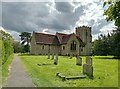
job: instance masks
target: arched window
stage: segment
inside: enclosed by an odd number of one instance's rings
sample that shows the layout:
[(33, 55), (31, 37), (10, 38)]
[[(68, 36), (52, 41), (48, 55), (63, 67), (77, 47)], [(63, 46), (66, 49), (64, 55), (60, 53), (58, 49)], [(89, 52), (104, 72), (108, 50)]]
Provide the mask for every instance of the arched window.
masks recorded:
[(65, 50), (65, 46), (63, 46), (63, 50)]
[(76, 49), (76, 43), (77, 42), (73, 41), (70, 46), (72, 46), (69, 48), (73, 51), (77, 50)]
[(42, 47), (43, 51), (44, 49), (44, 44)]

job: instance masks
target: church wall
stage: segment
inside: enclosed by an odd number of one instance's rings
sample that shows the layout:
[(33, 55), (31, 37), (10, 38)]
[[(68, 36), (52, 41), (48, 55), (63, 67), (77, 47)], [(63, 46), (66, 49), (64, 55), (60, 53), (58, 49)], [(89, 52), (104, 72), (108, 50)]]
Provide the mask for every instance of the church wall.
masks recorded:
[[(67, 43), (68, 44), (62, 45), (62, 50), (61, 54), (64, 55), (75, 55), (80, 53), (79, 49), (79, 45), (80, 45), (78, 40), (77, 39), (74, 35), (72, 35)], [(75, 41), (77, 45), (76, 46), (76, 51), (72, 51), (71, 48), (71, 44), (74, 40)], [(65, 46), (65, 50), (63, 50), (63, 46)]]
[(37, 54), (36, 51), (36, 44), (35, 40), (34, 33), (33, 33), (30, 45), (30, 54)]

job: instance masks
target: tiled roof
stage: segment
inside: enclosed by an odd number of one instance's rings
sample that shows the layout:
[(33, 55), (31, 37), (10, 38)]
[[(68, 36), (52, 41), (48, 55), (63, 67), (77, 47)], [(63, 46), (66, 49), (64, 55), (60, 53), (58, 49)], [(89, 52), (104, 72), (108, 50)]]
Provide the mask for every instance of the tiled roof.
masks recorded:
[(56, 35), (46, 34), (42, 33), (38, 33), (34, 32), (35, 36), (36, 43), (41, 44), (59, 44), (59, 42)]
[(57, 32), (56, 34), (58, 38), (60, 44), (64, 44), (67, 43), (67, 42), (72, 34), (67, 34), (59, 33)]
[(77, 35), (73, 33), (72, 34), (68, 34), (58, 33), (57, 31), (56, 35), (52, 35), (50, 34), (40, 33), (34, 32), (35, 38), (37, 44), (54, 44), (52, 45), (66, 44), (67, 43), (71, 35), (75, 35), (77, 39), (78, 39), (80, 43), (83, 43), (79, 36), (77, 36)]

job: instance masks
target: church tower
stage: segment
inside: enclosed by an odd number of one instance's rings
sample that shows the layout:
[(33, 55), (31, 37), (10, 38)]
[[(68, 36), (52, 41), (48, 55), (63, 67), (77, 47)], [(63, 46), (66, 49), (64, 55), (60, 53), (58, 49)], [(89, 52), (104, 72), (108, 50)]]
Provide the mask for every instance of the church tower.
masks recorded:
[(92, 43), (91, 44), (92, 40), (91, 29), (91, 27), (83, 26), (79, 26), (81, 27), (76, 27), (76, 35), (78, 35), (85, 44), (85, 47), (81, 48), (80, 47), (81, 55), (91, 55), (91, 51)]

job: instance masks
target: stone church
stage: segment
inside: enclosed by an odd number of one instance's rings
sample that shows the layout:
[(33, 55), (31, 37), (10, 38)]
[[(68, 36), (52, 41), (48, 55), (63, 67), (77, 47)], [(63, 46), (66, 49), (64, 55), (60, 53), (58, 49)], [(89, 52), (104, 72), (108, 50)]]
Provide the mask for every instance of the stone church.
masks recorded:
[(36, 55), (41, 55), (54, 54), (58, 53), (60, 55), (78, 55), (76, 54), (83, 55), (90, 55), (91, 53), (91, 44), (92, 40), (91, 31), (91, 27), (83, 26), (82, 27), (78, 27), (75, 29), (75, 33), (67, 34), (55, 32), (57, 33), (55, 35), (51, 34), (47, 34), (43, 33), (33, 32), (32, 36), (30, 49), (30, 53)]

